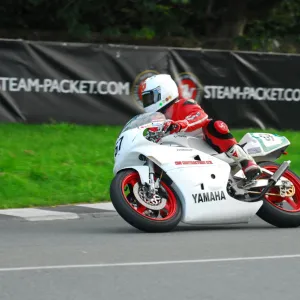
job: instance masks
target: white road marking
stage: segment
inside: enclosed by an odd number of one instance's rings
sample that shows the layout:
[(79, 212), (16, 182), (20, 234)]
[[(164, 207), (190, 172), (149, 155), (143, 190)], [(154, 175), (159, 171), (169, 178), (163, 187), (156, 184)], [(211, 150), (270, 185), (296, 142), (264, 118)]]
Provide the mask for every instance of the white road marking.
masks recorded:
[(142, 262), (116, 263), (110, 263), (92, 264), (70, 265), (62, 265), (46, 266), (22, 267), (0, 268), (0, 272), (24, 271), (41, 270), (69, 269), (82, 268), (97, 268), (120, 267), (142, 266), (165, 265), (188, 264), (196, 264), (209, 263), (224, 262), (247, 261), (265, 260), (286, 259), (291, 259), (300, 258), (300, 254), (294, 254), (290, 255), (265, 256), (248, 257), (226, 258), (199, 259), (197, 260), (186, 260), (164, 261)]
[(29, 221), (33, 221), (60, 220), (74, 219), (78, 219), (79, 217), (77, 214), (68, 212), (51, 211), (38, 209), (30, 208), (23, 208), (21, 209), (9, 209), (1, 210), (0, 212), (2, 215), (6, 215), (23, 218), (24, 219)]
[(96, 209), (106, 210), (111, 211), (115, 211), (115, 209), (112, 203), (110, 202), (105, 203), (107, 202), (103, 203), (101, 203), (81, 204), (75, 205), (79, 207), (84, 207)]

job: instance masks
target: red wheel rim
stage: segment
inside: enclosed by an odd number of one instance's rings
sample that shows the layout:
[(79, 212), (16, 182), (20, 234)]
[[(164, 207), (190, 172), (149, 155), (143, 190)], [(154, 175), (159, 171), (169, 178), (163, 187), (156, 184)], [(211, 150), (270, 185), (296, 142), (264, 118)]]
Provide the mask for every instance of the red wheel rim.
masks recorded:
[(170, 219), (176, 214), (177, 208), (177, 202), (176, 197), (172, 191), (164, 182), (160, 182), (166, 191), (168, 195), (167, 203), (163, 209), (159, 211), (159, 214), (160, 218), (154, 217), (149, 216), (145, 215), (145, 211), (149, 209), (147, 208), (137, 201), (136, 202), (138, 206), (135, 208), (129, 200), (128, 194), (127, 196), (125, 192), (125, 187), (130, 185), (133, 189), (133, 186), (138, 182), (140, 182), (140, 178), (138, 173), (136, 172), (132, 172), (125, 177), (122, 183), (122, 192), (123, 196), (126, 201), (135, 212), (144, 217), (151, 220), (158, 221), (165, 221)]
[[(294, 185), (295, 189), (295, 193), (293, 197), (286, 197), (267, 195), (264, 198), (270, 203), (277, 208), (284, 211), (289, 212), (295, 213), (296, 212), (300, 212), (300, 182), (298, 178), (292, 173), (289, 171), (287, 171), (282, 175), (287, 179)], [(271, 166), (264, 166), (262, 167), (272, 172), (276, 172), (278, 168), (279, 167), (275, 166), (269, 165)], [(285, 202), (289, 204), (289, 206), (293, 209), (287, 209), (280, 206), (284, 202)], [(271, 189), (268, 191), (271, 193), (277, 192), (278, 194), (278, 189), (279, 188), (275, 187)]]

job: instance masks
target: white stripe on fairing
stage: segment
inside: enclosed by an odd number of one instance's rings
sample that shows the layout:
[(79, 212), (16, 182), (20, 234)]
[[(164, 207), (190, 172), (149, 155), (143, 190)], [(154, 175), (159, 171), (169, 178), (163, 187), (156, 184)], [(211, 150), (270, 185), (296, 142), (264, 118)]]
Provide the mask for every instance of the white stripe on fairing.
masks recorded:
[(185, 131), (190, 127), (192, 127), (198, 124), (203, 123), (206, 119), (207, 121), (208, 117), (205, 118), (200, 120), (193, 123), (188, 123), (188, 127), (181, 131), (185, 132), (183, 131)]
[(202, 119), (193, 123), (189, 123), (189, 126), (193, 126), (200, 123), (205, 122), (203, 121), (207, 120), (208, 117), (206, 117)]
[(97, 268), (120, 267), (142, 266), (165, 265), (188, 264), (216, 263), (219, 262), (221, 263), (226, 262), (251, 261), (266, 260), (291, 259), (300, 258), (300, 254), (294, 254), (290, 255), (265, 256), (247, 257), (225, 258), (200, 259), (196, 260), (184, 260), (164, 261), (142, 262), (117, 263), (108, 263), (92, 264), (70, 265), (65, 265), (43, 266), (22, 267), (0, 268), (0, 272), (24, 271), (45, 270), (63, 269), (88, 268)]
[(74, 219), (78, 219), (79, 217), (77, 214), (68, 212), (63, 212), (46, 210), (30, 208), (23, 208), (21, 209), (8, 209), (0, 210), (0, 214), (5, 215), (23, 218), (24, 219), (30, 221), (59, 220)]
[(75, 205), (79, 207), (84, 207), (96, 209), (102, 210), (115, 211), (115, 209), (112, 203), (110, 202), (106, 202), (108, 203), (95, 203), (87, 204), (83, 204)]

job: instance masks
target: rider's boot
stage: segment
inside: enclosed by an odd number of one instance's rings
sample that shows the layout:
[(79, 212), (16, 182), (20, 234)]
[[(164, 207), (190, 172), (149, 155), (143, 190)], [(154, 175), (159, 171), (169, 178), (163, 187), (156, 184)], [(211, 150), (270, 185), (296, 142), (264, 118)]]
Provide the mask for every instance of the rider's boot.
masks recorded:
[(233, 146), (225, 153), (239, 164), (247, 179), (247, 181), (250, 181), (255, 179), (262, 173), (260, 168), (249, 154), (246, 153), (240, 145), (237, 144)]

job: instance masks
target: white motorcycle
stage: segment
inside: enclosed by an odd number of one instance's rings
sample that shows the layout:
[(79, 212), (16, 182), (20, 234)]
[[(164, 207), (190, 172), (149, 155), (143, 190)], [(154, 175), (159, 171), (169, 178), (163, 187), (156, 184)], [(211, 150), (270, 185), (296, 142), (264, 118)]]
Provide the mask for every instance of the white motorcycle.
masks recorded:
[(115, 148), (115, 163), (113, 171), (115, 176), (111, 182), (110, 191), (111, 200), (116, 210), (121, 217), (135, 228), (147, 232), (164, 232), (172, 230), (181, 222), (188, 224), (225, 224), (248, 223), (255, 214), (265, 221), (277, 227), (298, 227), (300, 223), (300, 178), (289, 169), (290, 161), (286, 161), (280, 165), (273, 162), (282, 155), (290, 144), (289, 140), (285, 137), (267, 133), (246, 133), (239, 143), (255, 160), (261, 167), (263, 171), (262, 175), (255, 180), (247, 182), (243, 173), (239, 166), (224, 153), (220, 154), (213, 149), (201, 138), (182, 133), (171, 135), (162, 131), (162, 126), (166, 119), (162, 113), (145, 113), (132, 118), (124, 127), (117, 140)]

